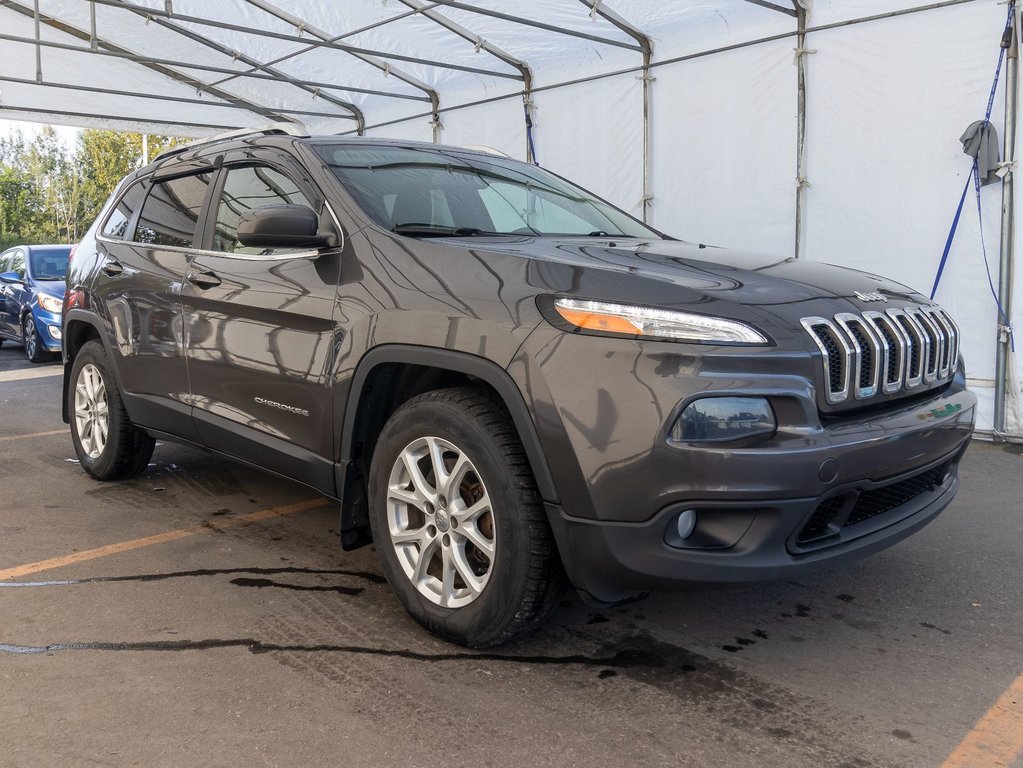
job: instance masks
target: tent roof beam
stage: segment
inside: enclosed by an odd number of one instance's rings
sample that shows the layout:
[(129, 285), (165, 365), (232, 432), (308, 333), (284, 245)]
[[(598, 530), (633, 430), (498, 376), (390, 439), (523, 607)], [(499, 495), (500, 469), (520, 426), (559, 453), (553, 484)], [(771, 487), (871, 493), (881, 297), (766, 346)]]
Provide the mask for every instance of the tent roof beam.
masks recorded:
[[(90, 53), (96, 54), (101, 50), (119, 54), (124, 58), (130, 58), (139, 64), (172, 80), (184, 83), (195, 89), (206, 92), (215, 97), (238, 105), (253, 112), (275, 120), (288, 120), (286, 116), (267, 107), (210, 86), (190, 76), (164, 65), (135, 59), (136, 54), (129, 50), (97, 37), (88, 32), (44, 14), (38, 13), (38, 19), (42, 24), (81, 40), (95, 44), (96, 50), (90, 48), (80, 49)], [(37, 17), (37, 11), (10, 0), (4, 0), (2, 7), (34, 19)], [(28, 43), (41, 47), (45, 46), (47, 41), (27, 39)]]
[[(311, 45), (349, 53), (362, 54), (409, 62), (442, 69), (458, 70), (491, 77), (519, 79), (519, 75), (515, 74), (437, 61), (414, 56), (368, 49), (337, 42), (329, 42), (331, 35), (313, 41), (307, 37), (251, 27), (207, 18), (188, 15), (137, 5), (120, 0), (89, 0), (100, 5), (134, 12), (152, 19), (162, 18), (227, 30), (260, 37), (285, 41), (307, 46)], [(263, 7), (263, 2), (252, 2), (258, 7)], [(311, 32), (311, 27), (307, 26), (301, 27), (307, 32)]]
[(652, 53), (652, 42), (651, 38), (634, 25), (609, 8), (602, 0), (580, 0), (581, 3), (594, 13), (605, 19), (626, 34), (636, 40), (645, 56), (649, 57)]
[(138, 125), (139, 123), (197, 128), (212, 129), (223, 131), (230, 130), (238, 126), (220, 124), (186, 121), (174, 119), (152, 118), (139, 117), (138, 115), (120, 115), (104, 113), (93, 113), (42, 108), (34, 106), (22, 106), (10, 104), (0, 104), (0, 116), (7, 112), (15, 112), (42, 115), (50, 115), (64, 117), (119, 121), (132, 125)]
[[(12, 77), (0, 74), (0, 82), (5, 82), (23, 85), (33, 85), (48, 88), (71, 90), (90, 93), (96, 93), (135, 98), (185, 104), (192, 104), (213, 108), (236, 109), (251, 111), (251, 108), (228, 102), (216, 102), (203, 99), (145, 93), (78, 84), (56, 82), (44, 80), (40, 82), (33, 79)], [(334, 113), (306, 110), (289, 109), (287, 111), (289, 115), (297, 115), (329, 118), (348, 117)]]
[(745, 2), (772, 10), (777, 11), (795, 18), (798, 15), (795, 9), (779, 5), (768, 0), (745, 0)]
[[(334, 42), (366, 32), (414, 15), (416, 11), (408, 11), (345, 33), (331, 37), (324, 42)], [(266, 63), (273, 65), (289, 60), (318, 49), (319, 46), (314, 44), (283, 55)], [(213, 83), (213, 85), (218, 85), (231, 80), (235, 76), (229, 76)], [(435, 3), (429, 3), (428, 8), (436, 7)]]
[(403, 4), (413, 9), (411, 14), (419, 14), (474, 45), (492, 56), (517, 69), (520, 73), (524, 82), (524, 89), (528, 92), (532, 87), (532, 71), (527, 63), (486, 40), (482, 36), (471, 31), (457, 23), (435, 10), (437, 3), (426, 3), (421, 0), (398, 0)]
[[(263, 71), (286, 83), (347, 111), (355, 118), (361, 131), (365, 124), (365, 117), (361, 110), (353, 104), (330, 94), (325, 94), (278, 69), (269, 66), (243, 53), (235, 51), (219, 43), (162, 18), (151, 18), (154, 23), (176, 34), (184, 37), (228, 57), (235, 57), (249, 66)], [(150, 18), (145, 12), (133, 10), (134, 14)]]
[(640, 46), (614, 39), (557, 26), (501, 12), (479, 7), (456, 0), (434, 0), (435, 4), (445, 6), (544, 30), (568, 36), (580, 38), (607, 45), (629, 49), (642, 52)]
[[(261, 72), (248, 72), (212, 65), (174, 60), (153, 58), (140, 55), (84, 47), (52, 41), (43, 40), (38, 43), (43, 47), (94, 55), (124, 59), (142, 64), (152, 64), (193, 69), (219, 74), (228, 74), (237, 77), (278, 82), (278, 77)], [(341, 90), (378, 95), (389, 98), (427, 102), (429, 97), (359, 88), (341, 84), (302, 79), (303, 83), (312, 87)], [(0, 40), (31, 45), (36, 45), (36, 39), (0, 33)], [(218, 83), (204, 83), (186, 75), (182, 75), (182, 82), (194, 88), (202, 84), (213, 89)], [(344, 119), (349, 119), (350, 115), (337, 115)]]

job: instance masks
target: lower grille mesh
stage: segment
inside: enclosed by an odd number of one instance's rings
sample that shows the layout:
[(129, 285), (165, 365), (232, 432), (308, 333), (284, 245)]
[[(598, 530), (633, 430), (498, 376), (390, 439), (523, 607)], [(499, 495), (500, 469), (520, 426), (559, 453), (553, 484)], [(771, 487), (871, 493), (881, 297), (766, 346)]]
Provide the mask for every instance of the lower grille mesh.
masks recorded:
[[(953, 466), (954, 461), (950, 460), (940, 465), (900, 481), (878, 488), (861, 492), (852, 492), (828, 498), (819, 504), (810, 519), (801, 527), (796, 543), (802, 546), (819, 542), (839, 534), (841, 529), (847, 528), (897, 508), (942, 484)], [(851, 501), (851, 508), (844, 520), (840, 520), (840, 515)]]

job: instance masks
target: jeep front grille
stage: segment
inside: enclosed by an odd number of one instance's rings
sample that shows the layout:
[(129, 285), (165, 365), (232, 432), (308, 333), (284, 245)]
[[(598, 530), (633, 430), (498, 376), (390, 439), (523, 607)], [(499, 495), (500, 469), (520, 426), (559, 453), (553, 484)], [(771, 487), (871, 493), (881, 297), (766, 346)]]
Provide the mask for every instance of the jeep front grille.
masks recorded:
[(959, 331), (951, 317), (937, 306), (926, 306), (856, 313), (840, 313), (833, 318), (815, 317), (802, 318), (801, 323), (821, 352), (826, 386), (824, 398), (829, 405), (868, 400), (879, 394), (911, 393), (916, 388), (948, 379), (955, 373), (959, 349)]

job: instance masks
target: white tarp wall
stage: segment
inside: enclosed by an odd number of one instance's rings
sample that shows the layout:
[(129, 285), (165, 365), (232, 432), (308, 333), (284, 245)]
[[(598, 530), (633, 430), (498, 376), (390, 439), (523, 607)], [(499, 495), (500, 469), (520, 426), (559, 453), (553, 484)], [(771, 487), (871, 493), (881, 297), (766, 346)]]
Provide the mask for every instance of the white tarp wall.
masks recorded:
[[(217, 0), (38, 0), (40, 23), (36, 38), (35, 0), (2, 0), (0, 13), (0, 117), (190, 135), (290, 118), (302, 120), (314, 133), (352, 132), (363, 119), (367, 135), (490, 146), (525, 160), (524, 63), (532, 77), (531, 107), (537, 160), (637, 215), (644, 213), (642, 56), (640, 41), (614, 21), (614, 13), (652, 40), (649, 137), (648, 221), (681, 238), (791, 257), (796, 251), (797, 27), (792, 0), (441, 0)], [(883, 273), (928, 294), (970, 164), (957, 141), (966, 126), (984, 115), (1007, 7), (995, 0), (814, 0), (808, 20), (805, 169), (800, 257)], [(937, 298), (959, 321), (972, 386), (982, 399), (979, 428), (991, 429), (997, 315), (982, 258), (975, 200), (970, 196)], [(982, 189), (986, 241), (993, 279), (998, 280), (1000, 183)], [(1014, 315), (1023, 327), (1023, 267), (1016, 270)], [(1004, 92), (1000, 85), (992, 119), (1001, 134)], [(1020, 416), (1009, 411), (1008, 432), (1023, 435)], [(432, 99), (438, 101), (440, 130), (434, 129)], [(1017, 371), (1023, 371), (1023, 340), (1016, 352)], [(1016, 215), (1023, 225), (1023, 198)]]

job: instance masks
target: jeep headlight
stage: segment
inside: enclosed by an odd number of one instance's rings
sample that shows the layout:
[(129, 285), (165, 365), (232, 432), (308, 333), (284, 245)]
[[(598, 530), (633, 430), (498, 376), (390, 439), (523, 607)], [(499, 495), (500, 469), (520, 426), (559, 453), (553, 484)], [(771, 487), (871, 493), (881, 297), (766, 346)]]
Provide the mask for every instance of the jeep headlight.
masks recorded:
[(554, 310), (567, 325), (579, 330), (606, 334), (707, 344), (736, 345), (766, 345), (770, 343), (766, 336), (751, 326), (739, 321), (688, 312), (576, 299), (561, 298), (554, 301)]

